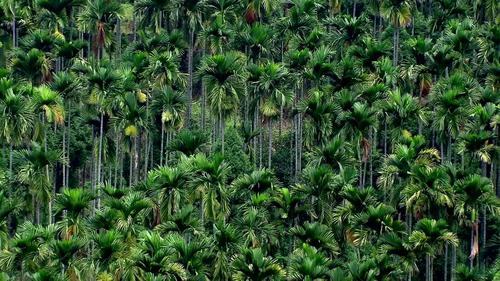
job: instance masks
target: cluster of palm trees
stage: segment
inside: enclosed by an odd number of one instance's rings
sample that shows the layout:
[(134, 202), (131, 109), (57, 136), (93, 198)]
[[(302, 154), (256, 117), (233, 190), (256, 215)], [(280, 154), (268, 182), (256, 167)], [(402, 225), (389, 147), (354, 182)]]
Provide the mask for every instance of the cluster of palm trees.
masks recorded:
[(0, 144), (0, 280), (435, 280), (500, 280), (500, 204), (499, 131), (500, 123), (498, 2), (487, 0), (385, 0), (379, 1), (363, 0), (243, 0), (0, 0)]

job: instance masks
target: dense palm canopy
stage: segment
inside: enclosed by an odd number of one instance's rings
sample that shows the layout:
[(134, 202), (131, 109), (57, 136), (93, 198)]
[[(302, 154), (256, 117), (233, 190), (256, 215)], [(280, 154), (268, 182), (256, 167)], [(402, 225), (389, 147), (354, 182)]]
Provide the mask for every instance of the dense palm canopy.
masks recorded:
[(363, 281), (500, 280), (500, 153), (499, 32), (498, 1), (406, 0), (132, 0), (0, 0), (0, 280), (132, 281), (137, 280), (306, 280)]

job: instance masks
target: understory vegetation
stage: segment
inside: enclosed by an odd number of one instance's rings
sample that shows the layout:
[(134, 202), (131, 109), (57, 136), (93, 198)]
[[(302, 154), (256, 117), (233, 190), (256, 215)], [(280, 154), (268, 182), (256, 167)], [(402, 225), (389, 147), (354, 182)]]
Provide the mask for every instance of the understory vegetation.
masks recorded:
[(416, 281), (500, 281), (500, 137), (500, 32), (499, 1), (487, 0), (0, 0), (0, 280), (73, 281), (251, 280)]

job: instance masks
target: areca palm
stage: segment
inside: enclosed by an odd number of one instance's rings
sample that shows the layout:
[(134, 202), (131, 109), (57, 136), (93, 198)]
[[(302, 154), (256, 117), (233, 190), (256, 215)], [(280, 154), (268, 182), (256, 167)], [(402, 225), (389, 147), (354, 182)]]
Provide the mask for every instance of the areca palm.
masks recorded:
[(308, 143), (310, 146), (317, 145), (324, 145), (333, 131), (333, 122), (332, 122), (334, 110), (334, 105), (329, 96), (329, 95), (321, 91), (314, 91), (308, 98), (303, 101), (298, 106), (299, 111), (304, 114), (305, 120), (311, 122), (311, 131)]
[(31, 87), (49, 79), (52, 63), (49, 57), (43, 52), (37, 49), (32, 49), (27, 52), (16, 51), (11, 61), (11, 65), (13, 74), (21, 79), (25, 79), (33, 86)]
[(164, 154), (164, 139), (165, 129), (168, 132), (167, 137), (167, 144), (168, 146), (171, 140), (172, 131), (180, 128), (183, 124), (182, 115), (185, 109), (185, 100), (181, 94), (170, 87), (166, 86), (155, 92), (153, 96), (152, 108), (156, 111), (161, 115), (161, 128), (160, 161), (160, 165), (164, 164), (163, 160)]
[(78, 188), (79, 189), (65, 189), (56, 199), (56, 214), (61, 214), (63, 211), (66, 218), (65, 222), (65, 231), (64, 235), (67, 240), (74, 235), (78, 235), (79, 232), (81, 232), (82, 224), (82, 216), (84, 211), (90, 207), (90, 202), (94, 199), (94, 195), (90, 192), (86, 190)]
[[(77, 0), (58, 0), (54, 1), (50, 0), (38, 0), (37, 3), (41, 8), (45, 10), (48, 14), (47, 16), (43, 15), (41, 17), (46, 20), (48, 18), (52, 19), (48, 22), (55, 24), (54, 28), (57, 33), (59, 30), (67, 25), (72, 15), (72, 9), (83, 1)], [(47, 21), (41, 23), (48, 24)]]
[(5, 140), (6, 143), (10, 145), (9, 152), (9, 169), (12, 173), (12, 155), (14, 146), (20, 144), (26, 135), (30, 133), (34, 126), (35, 117), (34, 113), (34, 109), (31, 103), (27, 101), (24, 97), (19, 94), (14, 94), (12, 91), (0, 100), (0, 110), (1, 114), (0, 123), (0, 137)]
[(416, 165), (411, 169), (410, 176), (411, 177), (410, 182), (402, 191), (402, 199), (406, 207), (414, 212), (417, 217), (425, 216), (430, 217), (433, 215), (433, 210), (436, 211), (432, 206), (452, 207), (454, 203), (448, 178), (443, 167), (442, 166), (432, 167), (426, 167), (422, 165)]
[(160, 52), (154, 50), (151, 54), (150, 60), (150, 64), (148, 68), (148, 73), (154, 77), (156, 82), (154, 84), (159, 88), (163, 86), (168, 86), (176, 88), (185, 84), (184, 74), (180, 72), (179, 65), (179, 56), (170, 51)]
[[(479, 213), (482, 209), (486, 216), (486, 209), (490, 212), (496, 213), (500, 205), (492, 191), (491, 181), (486, 178), (476, 174), (477, 175), (472, 175), (462, 180), (458, 181), (456, 185), (457, 197), (455, 211), (459, 217), (463, 221), (469, 222), (471, 226), (471, 252), (469, 258), (472, 264), (475, 257), (479, 251), (478, 247), (479, 239), (477, 231), (479, 223)], [(483, 233), (482, 239), (486, 238), (486, 233)], [(484, 227), (482, 231), (486, 231)], [(484, 244), (486, 241), (483, 241), (483, 246)]]
[(186, 239), (178, 235), (174, 234), (166, 238), (168, 245), (173, 251), (172, 260), (177, 263), (181, 264), (187, 272), (190, 279), (205, 279), (211, 259), (211, 250), (212, 244), (210, 240), (203, 238), (197, 237), (188, 242)]
[(107, 199), (106, 204), (110, 209), (116, 211), (117, 218), (115, 227), (119, 231), (128, 239), (132, 237), (136, 237), (141, 229), (140, 225), (144, 219), (143, 215), (150, 209), (152, 208), (152, 204), (150, 198), (143, 198), (139, 193), (135, 192), (127, 195), (120, 199), (111, 198)]
[(33, 270), (38, 267), (37, 262), (41, 259), (41, 255), (46, 248), (46, 243), (50, 240), (49, 236), (54, 233), (50, 233), (55, 229), (50, 229), (44, 230), (43, 228), (37, 227), (30, 223), (26, 223), (21, 226), (19, 231), (11, 242), (8, 249), (2, 250), (0, 253), (0, 268), (4, 271), (8, 271), (11, 269), (15, 269), (19, 275), (21, 280), (25, 280), (25, 275), (27, 270)]
[(194, 157), (192, 165), (192, 171), (194, 174), (191, 181), (195, 188), (195, 193), (201, 200), (202, 223), (204, 223), (204, 218), (214, 221), (227, 217), (230, 211), (229, 204), (229, 192), (227, 189), (226, 183), (228, 171), (228, 166), (221, 156), (215, 156), (214, 159), (208, 159), (204, 154), (199, 154)]
[[(51, 200), (52, 194), (51, 190), (52, 184), (52, 180), (48, 172), (49, 169), (59, 162), (64, 162), (61, 153), (57, 151), (45, 149), (37, 143), (33, 143), (30, 150), (24, 149), (17, 152), (17, 156), (21, 162), (21, 167), (18, 174), (19, 180), (23, 183), (27, 184), (30, 188), (30, 192), (32, 196), (32, 205), (34, 214), (33, 217), (33, 221), (41, 224), (40, 215), (40, 203), (43, 202), (47, 203)], [(48, 223), (52, 222), (52, 204), (49, 202), (48, 219)]]
[(199, 70), (198, 75), (201, 76), (208, 89), (208, 97), (211, 109), (217, 120), (217, 131), (220, 137), (222, 146), (221, 152), (224, 153), (224, 146), (225, 118), (237, 108), (240, 98), (243, 94), (244, 78), (243, 66), (244, 62), (244, 58), (240, 53), (230, 52), (222, 55), (216, 55), (205, 58)]
[(156, 34), (157, 32), (158, 34), (163, 27), (163, 15), (167, 10), (171, 4), (169, 0), (141, 0), (135, 3), (135, 8), (136, 12), (140, 12), (142, 15), (141, 25), (145, 26), (152, 23), (154, 24)]
[(174, 3), (180, 8), (180, 17), (187, 17), (187, 23), (185, 23), (187, 26), (189, 37), (188, 60), (188, 82), (187, 97), (188, 105), (187, 114), (186, 118), (189, 126), (190, 122), (192, 113), (192, 104), (194, 85), (193, 86), (194, 76), (194, 57), (196, 34), (197, 30), (201, 24), (202, 20), (203, 9), (205, 5), (204, 0), (178, 0)]
[(298, 250), (296, 254), (292, 258), (292, 262), (290, 271), (288, 274), (291, 280), (328, 280), (333, 277), (333, 261), (327, 257), (322, 253), (313, 247), (306, 244), (303, 244), (302, 248)]
[(234, 271), (233, 275), (233, 279), (239, 281), (251, 280), (254, 281), (267, 281), (279, 279), (284, 277), (285, 273), (284, 271), (277, 261), (271, 257), (265, 256), (264, 252), (259, 248), (250, 249), (244, 248), (239, 255), (236, 256), (232, 262), (232, 266)]
[(88, 85), (90, 93), (89, 101), (91, 104), (95, 104), (100, 115), (99, 122), (99, 133), (98, 156), (96, 181), (100, 186), (101, 180), (103, 147), (104, 129), (104, 116), (109, 107), (111, 97), (117, 93), (121, 85), (119, 84), (122, 80), (122, 76), (116, 71), (110, 68), (97, 66), (99, 67), (86, 69), (90, 75), (88, 78)]
[(123, 10), (121, 3), (115, 0), (88, 0), (83, 10), (79, 15), (78, 21), (83, 29), (93, 33), (94, 37), (94, 43), (96, 52), (96, 56), (98, 60), (103, 57), (105, 47), (110, 44), (110, 31), (116, 20), (120, 18)]
[(431, 281), (433, 280), (433, 260), (437, 254), (441, 252), (444, 245), (449, 244), (454, 246), (458, 245), (458, 239), (455, 233), (448, 231), (447, 224), (444, 220), (435, 220), (426, 218), (421, 220), (416, 224), (415, 229), (410, 235), (409, 239), (409, 243), (413, 244), (413, 246), (422, 249), (426, 254), (426, 280)]
[(398, 66), (399, 52), (399, 45), (400, 27), (406, 27), (411, 21), (412, 14), (411, 11), (412, 5), (411, 1), (405, 0), (384, 0), (380, 8), (381, 13), (383, 17), (390, 21), (393, 26), (393, 62), (395, 66)]
[(148, 184), (153, 191), (153, 192), (158, 194), (158, 202), (160, 214), (161, 215), (159, 219), (160, 222), (169, 218), (179, 210), (182, 203), (185, 199), (187, 195), (186, 192), (188, 190), (183, 189), (186, 185), (188, 180), (188, 176), (187, 172), (179, 168), (159, 167), (148, 174)]
[(176, 137), (169, 145), (168, 149), (172, 151), (176, 151), (180, 152), (188, 157), (195, 154), (197, 151), (201, 150), (207, 142), (207, 137), (201, 131), (191, 130), (182, 130)]

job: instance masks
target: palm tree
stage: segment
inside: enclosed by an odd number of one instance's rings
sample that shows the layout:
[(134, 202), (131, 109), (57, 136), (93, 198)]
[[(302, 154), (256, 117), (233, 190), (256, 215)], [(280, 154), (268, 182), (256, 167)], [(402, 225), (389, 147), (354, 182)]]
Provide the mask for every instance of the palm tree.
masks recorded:
[(185, 84), (185, 74), (180, 72), (179, 65), (179, 56), (171, 51), (160, 52), (154, 49), (150, 56), (150, 63), (147, 72), (150, 75), (154, 78), (154, 84), (159, 88), (163, 86), (168, 86), (176, 88)]
[(333, 277), (333, 261), (327, 257), (322, 253), (313, 247), (303, 243), (301, 250), (300, 248), (292, 257), (292, 261), (290, 271), (288, 274), (290, 280), (328, 280)]
[(188, 79), (187, 100), (188, 106), (186, 114), (186, 121), (189, 128), (191, 123), (192, 107), (193, 92), (194, 68), (194, 52), (196, 40), (196, 32), (202, 22), (203, 9), (205, 5), (204, 0), (177, 0), (176, 3), (177, 6), (180, 11), (179, 16), (187, 18), (187, 20), (183, 22), (188, 31), (189, 44), (188, 53)]
[(405, 27), (411, 22), (412, 18), (412, 2), (407, 0), (384, 0), (380, 8), (381, 13), (383, 17), (390, 21), (393, 26), (393, 60), (394, 66), (398, 66), (399, 52), (399, 46), (400, 28)]
[(56, 260), (61, 266), (61, 274), (63, 278), (66, 275), (65, 272), (69, 271), (69, 268), (74, 260), (74, 256), (84, 247), (84, 243), (80, 238), (71, 237), (73, 238), (62, 240), (57, 240), (50, 244), (54, 260)]
[[(457, 182), (456, 187), (457, 197), (455, 209), (456, 213), (462, 221), (467, 221), (471, 226), (471, 250), (469, 258), (472, 266), (475, 257), (479, 252), (479, 238), (477, 230), (479, 226), (479, 212), (483, 210), (485, 216), (487, 211), (493, 212), (495, 213), (500, 205), (497, 199), (494, 195), (491, 181), (487, 178), (475, 174)], [(487, 242), (483, 240), (486, 239), (485, 227), (482, 232), (483, 245)]]
[(413, 212), (417, 218), (420, 217), (425, 216), (429, 218), (438, 211), (432, 206), (453, 207), (454, 203), (449, 180), (442, 166), (432, 167), (426, 167), (422, 165), (416, 165), (411, 170), (410, 175), (411, 179), (407, 186), (402, 189), (402, 199), (406, 207)]
[(171, 1), (165, 0), (141, 0), (135, 3), (135, 11), (141, 14), (141, 24), (144, 26), (151, 25), (149, 24), (153, 23), (155, 32), (158, 33), (162, 30), (163, 26), (164, 18), (163, 20), (163, 15), (169, 7)]
[(172, 257), (172, 261), (182, 265), (187, 272), (188, 279), (199, 279), (201, 280), (206, 279), (206, 273), (211, 262), (211, 253), (212, 243), (207, 239), (197, 237), (189, 241), (179, 235), (175, 234), (166, 238), (168, 247), (173, 250)]
[(65, 189), (62, 193), (57, 196), (56, 201), (55, 209), (57, 214), (63, 214), (65, 217), (64, 224), (65, 222), (65, 231), (64, 235), (65, 239), (70, 239), (74, 235), (78, 235), (83, 225), (81, 216), (82, 216), (84, 211), (90, 207), (90, 203), (95, 197), (92, 193), (86, 190), (79, 188), (75, 189)]
[(261, 248), (257, 248), (251, 249), (243, 248), (240, 254), (236, 256), (232, 262), (232, 266), (234, 271), (232, 278), (238, 281), (252, 280), (253, 281), (268, 281), (285, 277), (285, 272), (276, 260), (271, 257), (266, 257)]
[(41, 203), (48, 203), (48, 219), (49, 225), (52, 221), (52, 206), (51, 202), (52, 194), (51, 190), (52, 184), (52, 180), (48, 172), (49, 169), (59, 162), (65, 162), (60, 152), (53, 150), (48, 150), (44, 148), (37, 143), (32, 143), (30, 150), (24, 149), (16, 152), (18, 158), (21, 162), (21, 166), (18, 173), (19, 180), (29, 186), (32, 200), (33, 221), (39, 224), (41, 223), (40, 216), (40, 207)]
[(240, 53), (230, 52), (222, 55), (214, 55), (204, 59), (198, 73), (207, 87), (209, 95), (209, 100), (211, 109), (217, 120), (217, 127), (216, 131), (220, 137), (221, 145), (221, 152), (224, 153), (224, 146), (225, 118), (237, 108), (240, 98), (243, 94), (244, 78), (243, 66), (244, 62), (244, 58)]
[(32, 90), (34, 86), (39, 84), (44, 81), (48, 80), (50, 76), (51, 67), (52, 63), (49, 57), (43, 52), (37, 49), (32, 49), (26, 52), (19, 50), (15, 51), (14, 55), (11, 61), (11, 66), (13, 75), (21, 79), (26, 80), (31, 84)]
[(183, 123), (182, 116), (185, 109), (185, 100), (181, 94), (170, 87), (166, 86), (154, 92), (152, 105), (152, 109), (160, 114), (161, 114), (161, 129), (160, 136), (161, 134), (160, 147), (160, 165), (163, 165), (164, 149), (164, 139), (165, 131), (167, 131), (167, 147), (171, 141), (173, 131), (181, 128)]
[(120, 2), (113, 0), (88, 0), (83, 10), (79, 15), (78, 21), (82, 29), (93, 33), (96, 57), (99, 61), (104, 55), (104, 48), (110, 44), (110, 39), (112, 27), (115, 23), (116, 20), (120, 19), (123, 12), (123, 8)]
[(454, 246), (458, 245), (458, 239), (456, 234), (447, 230), (447, 223), (443, 220), (435, 220), (426, 218), (421, 220), (416, 224), (415, 229), (410, 235), (409, 239), (409, 243), (413, 244), (414, 247), (421, 249), (426, 255), (426, 281), (433, 281), (433, 260), (437, 254), (441, 252), (444, 245), (449, 244)]
[(230, 213), (229, 202), (229, 192), (227, 189), (226, 183), (229, 167), (220, 155), (215, 155), (213, 159), (208, 159), (204, 154), (198, 154), (193, 158), (192, 167), (191, 167), (193, 175), (192, 176), (191, 182), (195, 188), (195, 193), (196, 197), (200, 198), (201, 206), (201, 214), (202, 224), (204, 224), (206, 218), (213, 222), (227, 217)]
[(9, 172), (12, 174), (13, 148), (21, 143), (25, 136), (29, 134), (33, 128), (35, 119), (34, 109), (31, 103), (24, 97), (12, 91), (0, 100), (0, 111), (2, 114), (0, 120), (0, 136), (9, 146)]
[(181, 208), (182, 204), (187, 196), (185, 188), (188, 180), (188, 173), (180, 168), (160, 167), (149, 172), (147, 183), (154, 193), (159, 195), (158, 202), (160, 214), (159, 222), (169, 219)]
[(339, 248), (333, 232), (328, 226), (317, 222), (306, 222), (301, 226), (297, 226), (290, 229), (290, 233), (300, 239), (302, 242), (314, 247), (317, 249), (322, 251), (330, 256), (332, 256), (338, 253)]
[[(103, 149), (104, 127), (104, 116), (109, 107), (111, 98), (118, 92), (121, 86), (122, 76), (116, 71), (108, 67), (103, 67), (99, 66), (96, 68), (92, 68), (88, 69), (89, 73), (88, 81), (88, 85), (90, 93), (89, 101), (91, 104), (95, 104), (100, 115), (99, 120), (99, 137), (97, 167), (96, 184), (101, 185), (102, 184), (101, 180)], [(99, 193), (98, 195), (98, 201), (99, 199)]]
[(20, 228), (17, 233), (11, 241), (9, 248), (0, 252), (0, 267), (2, 271), (9, 271), (14, 268), (19, 275), (20, 280), (25, 280), (25, 276), (26, 270), (34, 270), (37, 266), (36, 259), (40, 257), (40, 247), (48, 241), (55, 231), (54, 227), (46, 230), (38, 227), (30, 223), (25, 223)]
[(257, 83), (257, 88), (259, 92), (262, 92), (260, 99), (260, 108), (262, 115), (268, 119), (268, 143), (269, 141), (268, 150), (268, 168), (271, 168), (272, 144), (272, 118), (278, 115), (278, 111), (277, 107), (279, 107), (280, 123), (280, 129), (282, 123), (283, 113), (283, 109), (288, 100), (288, 96), (286, 93), (284, 88), (286, 79), (288, 75), (286, 70), (283, 65), (274, 63), (268, 63), (263, 68), (263, 72), (260, 79)]
[(180, 152), (186, 156), (191, 156), (203, 149), (203, 148), (207, 142), (207, 137), (203, 132), (196, 130), (182, 130), (172, 141), (169, 145), (167, 149), (171, 151), (175, 151)]
[(309, 97), (301, 102), (298, 106), (298, 110), (303, 114), (305, 119), (312, 124), (309, 135), (311, 139), (308, 142), (309, 146), (319, 146), (324, 145), (332, 133), (333, 129), (333, 122), (332, 122), (334, 110), (334, 105), (329, 96), (329, 95), (321, 91), (314, 91)]
[(123, 234), (126, 240), (137, 236), (141, 229), (141, 225), (144, 220), (143, 216), (148, 210), (152, 208), (152, 203), (149, 198), (145, 198), (137, 192), (131, 192), (119, 199), (115, 198), (108, 198), (105, 205), (115, 212), (116, 216), (115, 228)]
[(0, 194), (0, 249), (5, 249), (9, 238), (9, 219), (10, 215), (14, 213), (18, 207), (19, 202), (16, 202), (16, 200), (7, 196), (3, 190)]

